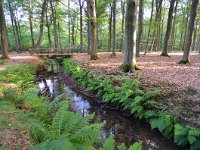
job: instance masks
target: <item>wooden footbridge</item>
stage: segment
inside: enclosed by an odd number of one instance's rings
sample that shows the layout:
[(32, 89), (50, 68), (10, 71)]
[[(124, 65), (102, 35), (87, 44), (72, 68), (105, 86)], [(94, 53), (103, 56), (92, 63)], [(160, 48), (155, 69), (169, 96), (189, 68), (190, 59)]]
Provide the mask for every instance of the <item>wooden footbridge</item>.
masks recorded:
[(67, 58), (72, 57), (73, 54), (74, 53), (67, 49), (57, 49), (53, 48), (55, 49), (49, 48), (40, 48), (38, 49), (30, 49), (28, 50), (30, 54), (36, 54), (41, 57), (45, 57), (52, 58), (60, 57)]

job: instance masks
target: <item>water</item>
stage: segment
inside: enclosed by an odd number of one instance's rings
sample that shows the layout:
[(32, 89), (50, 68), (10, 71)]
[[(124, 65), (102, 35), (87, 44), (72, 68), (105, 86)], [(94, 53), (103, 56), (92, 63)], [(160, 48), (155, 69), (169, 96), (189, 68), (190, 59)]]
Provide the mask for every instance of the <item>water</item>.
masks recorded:
[(63, 76), (58, 75), (42, 76), (37, 77), (39, 78), (38, 84), (41, 92), (44, 93), (53, 99), (57, 95), (65, 93), (67, 97), (70, 101), (72, 111), (78, 111), (82, 112), (82, 116), (86, 116), (87, 114), (96, 113), (93, 122), (105, 123), (103, 130), (104, 131), (102, 137), (108, 137), (113, 134), (117, 143), (124, 143), (128, 146), (137, 141), (143, 141), (143, 149), (146, 150), (176, 150), (180, 149), (183, 150), (187, 148), (180, 148), (175, 145), (172, 140), (167, 140), (157, 131), (153, 131), (148, 124), (143, 121), (136, 119), (132, 116), (127, 116), (122, 114), (122, 112), (116, 110), (112, 110), (107, 108), (102, 104), (94, 103), (95, 99), (89, 99), (82, 95), (78, 94), (70, 88), (69, 89), (68, 81), (63, 79)]

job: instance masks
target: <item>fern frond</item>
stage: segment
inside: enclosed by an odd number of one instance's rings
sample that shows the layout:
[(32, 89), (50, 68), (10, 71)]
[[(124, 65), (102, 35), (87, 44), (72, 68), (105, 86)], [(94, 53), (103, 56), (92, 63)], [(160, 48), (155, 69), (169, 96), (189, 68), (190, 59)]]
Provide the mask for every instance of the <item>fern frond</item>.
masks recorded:
[(102, 148), (99, 150), (114, 150), (114, 141), (113, 136), (110, 136), (110, 137), (106, 139), (105, 143), (104, 143)]

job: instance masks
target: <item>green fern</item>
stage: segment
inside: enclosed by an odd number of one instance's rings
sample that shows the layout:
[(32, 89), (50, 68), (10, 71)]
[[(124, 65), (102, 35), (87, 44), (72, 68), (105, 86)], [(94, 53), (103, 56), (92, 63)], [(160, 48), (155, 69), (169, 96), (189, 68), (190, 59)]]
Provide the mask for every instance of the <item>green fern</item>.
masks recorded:
[(175, 143), (177, 143), (179, 145), (185, 145), (189, 144), (188, 137), (189, 129), (180, 125), (181, 124), (175, 124), (174, 129), (175, 127), (174, 135), (174, 139)]
[(131, 146), (128, 150), (142, 150), (142, 142), (138, 142), (132, 145)]
[(104, 143), (102, 148), (99, 149), (101, 150), (114, 150), (114, 144), (115, 146), (113, 136), (110, 136), (109, 139), (108, 137)]

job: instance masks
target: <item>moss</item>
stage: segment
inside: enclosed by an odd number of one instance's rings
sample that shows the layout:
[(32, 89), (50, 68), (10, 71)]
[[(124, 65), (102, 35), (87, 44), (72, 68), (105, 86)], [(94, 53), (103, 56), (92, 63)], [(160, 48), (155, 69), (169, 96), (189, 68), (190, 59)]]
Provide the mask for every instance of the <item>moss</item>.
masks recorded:
[(93, 55), (92, 57), (91, 55), (91, 60), (97, 60), (98, 58), (98, 56), (97, 55)]

